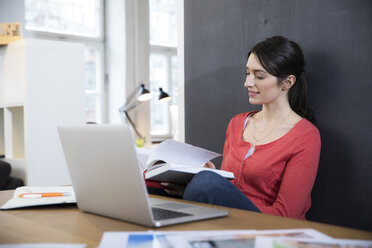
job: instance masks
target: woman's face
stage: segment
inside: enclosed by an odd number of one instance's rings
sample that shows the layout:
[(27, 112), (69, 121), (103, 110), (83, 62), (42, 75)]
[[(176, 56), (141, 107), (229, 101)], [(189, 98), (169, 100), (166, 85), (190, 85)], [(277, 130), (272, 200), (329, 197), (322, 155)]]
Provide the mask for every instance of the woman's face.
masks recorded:
[(246, 78), (244, 85), (248, 90), (249, 97), (249, 101), (251, 104), (258, 105), (274, 103), (280, 100), (284, 94), (284, 91), (282, 91), (282, 86), (278, 83), (278, 79), (267, 72), (262, 66), (256, 56), (252, 53), (249, 57), (246, 66), (247, 73)]

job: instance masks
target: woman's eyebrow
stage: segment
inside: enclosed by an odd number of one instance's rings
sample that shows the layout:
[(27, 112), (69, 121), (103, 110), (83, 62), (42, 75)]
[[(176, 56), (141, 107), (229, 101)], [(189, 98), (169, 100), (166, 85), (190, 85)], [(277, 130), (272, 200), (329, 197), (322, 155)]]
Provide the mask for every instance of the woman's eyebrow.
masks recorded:
[[(254, 68), (253, 73), (261, 73), (259, 72), (264, 73), (268, 73), (264, 70), (260, 69), (255, 69)], [(250, 70), (248, 69), (250, 68), (246, 67), (247, 70)]]

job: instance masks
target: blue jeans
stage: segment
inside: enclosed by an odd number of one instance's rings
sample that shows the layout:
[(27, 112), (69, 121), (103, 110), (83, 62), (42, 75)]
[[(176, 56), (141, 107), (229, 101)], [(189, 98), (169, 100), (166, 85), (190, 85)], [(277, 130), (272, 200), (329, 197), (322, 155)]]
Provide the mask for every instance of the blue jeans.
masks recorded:
[(203, 171), (195, 175), (186, 188), (183, 197), (184, 200), (194, 201), (199, 202), (240, 209), (253, 211), (257, 212), (261, 212), (250, 199), (246, 196), (233, 184), (228, 180), (221, 176), (216, 173), (208, 171)]

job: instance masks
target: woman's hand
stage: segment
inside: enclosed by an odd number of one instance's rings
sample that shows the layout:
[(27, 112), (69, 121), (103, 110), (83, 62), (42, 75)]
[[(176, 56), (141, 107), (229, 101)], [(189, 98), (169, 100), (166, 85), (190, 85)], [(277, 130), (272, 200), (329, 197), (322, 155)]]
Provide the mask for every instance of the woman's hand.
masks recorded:
[(171, 195), (179, 196), (182, 197), (184, 193), (186, 186), (187, 185), (171, 183), (161, 182), (160, 184), (165, 187), (162, 189), (167, 193)]
[[(164, 187), (163, 190), (169, 194), (171, 195), (180, 196), (182, 197), (184, 193), (185, 189), (187, 185), (181, 184), (171, 183), (161, 182), (160, 184)], [(216, 169), (215, 165), (211, 162), (209, 160), (204, 166), (205, 168)]]
[(207, 162), (204, 166), (205, 168), (216, 169), (215, 165), (213, 164), (215, 163), (213, 163), (211, 161)]

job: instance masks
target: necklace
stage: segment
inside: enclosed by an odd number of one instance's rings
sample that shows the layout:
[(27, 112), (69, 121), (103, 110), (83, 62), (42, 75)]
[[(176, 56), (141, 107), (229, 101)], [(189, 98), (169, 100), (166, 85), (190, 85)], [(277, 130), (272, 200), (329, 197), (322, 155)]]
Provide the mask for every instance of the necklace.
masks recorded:
[[(267, 131), (270, 127), (271, 128), (273, 121), (273, 119), (270, 121), (268, 125), (261, 130), (258, 129), (256, 125), (256, 121), (255, 123), (254, 119), (251, 120), (253, 120), (253, 124), (256, 132), (258, 133), (262, 133)], [(256, 119), (263, 119), (262, 112), (260, 112), (260, 116)]]
[[(255, 120), (252, 117), (252, 120), (255, 131), (253, 135), (253, 139), (258, 143), (259, 142), (269, 135), (274, 129), (274, 125), (275, 127), (273, 120), (271, 120), (269, 124), (264, 128), (261, 130), (260, 130), (257, 128)], [(276, 124), (283, 123), (281, 122), (286, 122), (290, 115), (293, 111), (291, 109), (290, 111), (286, 117), (283, 121), (276, 122)], [(261, 117), (262, 115), (262, 111), (260, 116)]]

